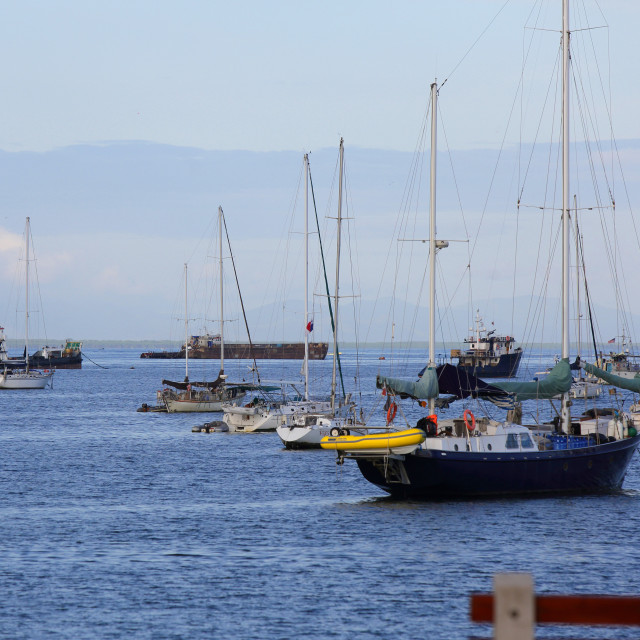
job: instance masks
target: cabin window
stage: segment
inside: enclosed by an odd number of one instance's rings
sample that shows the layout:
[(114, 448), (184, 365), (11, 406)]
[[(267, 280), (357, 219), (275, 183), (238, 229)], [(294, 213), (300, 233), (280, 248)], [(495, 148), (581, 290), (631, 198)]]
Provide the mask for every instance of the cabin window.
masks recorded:
[(491, 444), (487, 444), (487, 447), (490, 452), (492, 450), (492, 446)]
[(521, 434), (521, 444), (523, 448), (532, 448), (533, 446), (533, 442), (529, 434), (525, 433), (526, 434)]
[(516, 434), (511, 433), (507, 435), (506, 446), (507, 449), (515, 449), (519, 448), (518, 435)]

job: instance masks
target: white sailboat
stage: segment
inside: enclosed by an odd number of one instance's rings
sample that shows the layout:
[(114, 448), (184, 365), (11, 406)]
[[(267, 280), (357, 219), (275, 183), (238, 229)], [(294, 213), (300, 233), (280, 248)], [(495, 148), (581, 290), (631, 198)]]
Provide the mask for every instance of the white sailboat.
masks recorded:
[[(342, 211), (344, 143), (341, 138), (339, 152), (339, 183), (336, 258), (336, 275), (334, 301), (333, 338), (333, 360), (330, 403), (323, 402), (323, 410), (314, 410), (314, 403), (309, 400), (308, 357), (305, 357), (305, 401), (288, 405), (283, 412), (281, 424), (277, 427), (276, 431), (286, 448), (319, 448), (321, 439), (335, 430), (346, 432), (355, 425), (355, 419), (344, 414), (354, 410), (348, 394), (345, 398), (341, 394), (336, 407), (338, 340), (338, 313)], [(307, 270), (308, 268), (308, 194), (306, 191), (305, 222), (305, 232), (307, 239)], [(305, 280), (305, 324), (308, 320), (308, 276)], [(305, 164), (308, 186), (308, 158), (305, 154)], [(308, 336), (307, 334), (306, 352), (308, 355)]]
[(187, 265), (185, 265), (185, 382), (174, 382), (167, 380), (163, 380), (163, 384), (170, 386), (161, 392), (161, 399), (169, 413), (193, 413), (216, 412), (222, 411), (223, 404), (241, 399), (247, 394), (242, 385), (228, 385), (226, 381), (227, 376), (224, 372), (224, 321), (223, 278), (222, 235), (222, 208), (218, 207), (219, 238), (220, 302), (220, 335), (221, 345), (220, 370), (217, 380), (210, 382), (190, 382), (188, 374), (188, 361), (189, 345), (187, 304)]
[[(0, 389), (43, 389), (52, 383), (53, 371), (45, 371), (31, 370), (29, 366), (29, 267), (30, 259), (29, 250), (30, 228), (30, 218), (27, 216), (25, 230), (25, 247), (26, 251), (25, 286), (25, 365), (24, 369), (16, 369), (10, 368), (5, 364), (3, 370), (0, 374)], [(4, 335), (2, 335), (3, 341), (4, 343)]]
[(305, 304), (304, 313), (305, 335), (303, 368), (304, 376), (304, 398), (291, 401), (286, 399), (284, 392), (280, 401), (267, 400), (246, 406), (228, 405), (223, 406), (223, 420), (229, 427), (229, 431), (236, 432), (277, 431), (280, 436), (280, 428), (302, 415), (315, 414), (327, 415), (331, 413), (332, 408), (330, 401), (312, 400), (310, 395), (309, 372), (309, 326), (310, 320), (308, 303), (309, 257), (308, 198), (309, 176), (309, 164), (308, 153), (303, 157), (305, 177)]

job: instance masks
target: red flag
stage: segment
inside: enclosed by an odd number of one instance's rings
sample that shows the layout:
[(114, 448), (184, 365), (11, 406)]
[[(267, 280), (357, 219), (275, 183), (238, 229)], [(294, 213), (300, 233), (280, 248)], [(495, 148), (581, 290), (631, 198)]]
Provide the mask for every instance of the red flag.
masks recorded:
[(306, 326), (306, 330), (309, 332), (311, 332), (313, 329), (313, 320), (310, 320)]
[(615, 337), (614, 339), (610, 339), (608, 342), (608, 344), (612, 344), (615, 343)]

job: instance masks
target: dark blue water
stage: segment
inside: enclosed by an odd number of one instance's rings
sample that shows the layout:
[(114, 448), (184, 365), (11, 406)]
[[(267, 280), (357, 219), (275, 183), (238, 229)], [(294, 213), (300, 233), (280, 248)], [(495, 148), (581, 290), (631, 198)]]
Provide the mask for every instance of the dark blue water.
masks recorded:
[[(140, 361), (138, 351), (86, 351), (105, 370), (85, 361), (82, 371), (57, 371), (53, 391), (0, 392), (0, 638), (427, 638), (446, 639), (490, 634), (490, 629), (469, 624), (469, 596), (472, 591), (490, 591), (492, 576), (499, 571), (531, 571), (539, 592), (640, 594), (638, 547), (640, 540), (640, 459), (634, 459), (622, 493), (611, 496), (420, 503), (392, 501), (363, 479), (354, 464), (337, 467), (331, 452), (286, 452), (275, 434), (192, 434), (191, 427), (204, 419), (197, 416), (135, 413), (142, 402), (154, 403), (161, 378), (184, 376), (180, 362)], [(574, 631), (544, 631), (547, 637), (638, 638), (639, 631)], [(369, 352), (361, 368), (362, 388), (372, 395), (378, 353)], [(297, 376), (300, 364), (273, 363), (262, 368), (264, 377)], [(344, 353), (347, 383), (354, 375), (352, 353)], [(329, 372), (330, 361), (315, 367)]]

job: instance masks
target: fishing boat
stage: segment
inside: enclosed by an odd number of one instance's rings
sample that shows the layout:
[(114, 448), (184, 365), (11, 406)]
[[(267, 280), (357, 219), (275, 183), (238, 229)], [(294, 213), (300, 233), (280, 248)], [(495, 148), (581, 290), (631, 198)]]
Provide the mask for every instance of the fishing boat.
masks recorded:
[(29, 295), (30, 233), (30, 218), (27, 216), (25, 228), (25, 332), (24, 367), (18, 368), (6, 365), (8, 360), (4, 360), (0, 374), (0, 389), (43, 389), (52, 384), (53, 372), (49, 370), (41, 371), (34, 369), (30, 364), (29, 353)]
[[(395, 453), (387, 449), (361, 451), (345, 436), (323, 438), (321, 447), (337, 450), (338, 462), (353, 458), (366, 479), (394, 496), (424, 498), (512, 495), (533, 495), (614, 491), (621, 487), (630, 462), (640, 443), (640, 437), (630, 416), (619, 412), (610, 418), (571, 418), (569, 393), (572, 378), (569, 360), (569, 237), (570, 233), (569, 146), (569, 1), (562, 0), (562, 255), (562, 357), (546, 378), (532, 382), (500, 381), (479, 389), (473, 376), (454, 368), (460, 382), (455, 399), (485, 394), (496, 402), (561, 397), (560, 414), (553, 424), (531, 428), (509, 421), (477, 420), (469, 408), (465, 410), (461, 419), (439, 420), (436, 411), (436, 400), (442, 391), (441, 378), (435, 364), (435, 310), (436, 252), (449, 244), (436, 238), (435, 162), (438, 88), (435, 82), (431, 87), (431, 137), (429, 291), (429, 361), (424, 374), (417, 382), (378, 375), (377, 383), (390, 402), (388, 412), (400, 399), (413, 399), (428, 407), (428, 414), (419, 419), (415, 427), (424, 430), (425, 440), (408, 453)], [(618, 384), (616, 377), (591, 365), (585, 365), (587, 372)], [(638, 385), (640, 392), (640, 380), (630, 380), (628, 386)]]
[(44, 346), (32, 354), (29, 359), (33, 366), (38, 368), (59, 369), (80, 369), (82, 366), (82, 342), (77, 340), (67, 339), (64, 345), (57, 347)]

